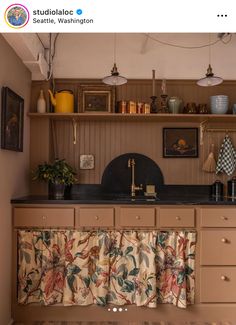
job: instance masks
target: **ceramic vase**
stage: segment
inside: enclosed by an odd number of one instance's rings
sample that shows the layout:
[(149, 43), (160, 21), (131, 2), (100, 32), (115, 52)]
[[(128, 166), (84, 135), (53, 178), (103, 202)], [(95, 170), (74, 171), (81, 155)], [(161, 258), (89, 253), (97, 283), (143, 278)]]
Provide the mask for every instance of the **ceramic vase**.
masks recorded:
[(40, 90), (40, 94), (37, 101), (37, 113), (46, 113), (46, 99), (45, 101), (43, 90)]
[(169, 113), (178, 114), (182, 113), (183, 108), (182, 101), (180, 98), (176, 97), (170, 97), (168, 100), (168, 109)]

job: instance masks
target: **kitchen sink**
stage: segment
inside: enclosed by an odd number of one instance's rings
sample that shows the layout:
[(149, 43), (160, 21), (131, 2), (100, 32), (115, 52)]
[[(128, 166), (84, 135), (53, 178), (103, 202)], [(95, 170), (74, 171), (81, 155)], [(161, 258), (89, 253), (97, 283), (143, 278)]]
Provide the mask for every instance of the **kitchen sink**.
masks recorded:
[(114, 195), (113, 198), (113, 200), (118, 201), (136, 202), (145, 202), (152, 201), (150, 202), (156, 201), (160, 200), (159, 199), (155, 197), (139, 196), (132, 197), (129, 195)]

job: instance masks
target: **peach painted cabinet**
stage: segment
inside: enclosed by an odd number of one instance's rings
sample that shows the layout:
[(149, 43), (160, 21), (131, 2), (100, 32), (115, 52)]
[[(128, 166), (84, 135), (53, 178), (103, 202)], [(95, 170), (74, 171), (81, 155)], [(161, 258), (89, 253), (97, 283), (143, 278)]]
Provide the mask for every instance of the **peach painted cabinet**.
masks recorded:
[[(48, 204), (14, 204), (13, 209), (13, 277), (12, 308), (14, 320), (20, 322), (35, 320), (40, 321), (52, 320), (57, 321), (159, 321), (175, 322), (180, 321), (206, 321), (210, 322), (223, 320), (236, 321), (236, 207), (230, 206), (164, 205), (104, 205), (100, 204), (92, 205), (74, 205), (66, 204), (62, 205)], [(83, 307), (77, 306), (72, 307), (56, 306), (45, 307), (35, 304), (31, 304), (24, 306), (17, 304), (17, 230), (30, 228), (63, 228), (87, 230), (102, 229), (169, 229), (178, 230), (183, 229), (196, 230), (197, 234), (195, 269), (195, 304), (190, 306), (185, 310), (166, 304), (153, 308), (136, 307), (132, 305), (113, 312), (112, 308), (92, 306)]]

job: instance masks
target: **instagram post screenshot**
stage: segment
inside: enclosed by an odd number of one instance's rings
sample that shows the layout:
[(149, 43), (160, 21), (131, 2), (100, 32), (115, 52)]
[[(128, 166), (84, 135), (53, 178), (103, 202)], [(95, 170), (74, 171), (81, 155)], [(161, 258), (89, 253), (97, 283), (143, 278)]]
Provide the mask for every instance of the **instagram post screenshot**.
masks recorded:
[(65, 1), (25, 0), (15, 1), (5, 0), (0, 3), (0, 254), (2, 265), (0, 269), (0, 325), (236, 325), (236, 27), (235, 4), (232, 0), (220, 1), (153, 0), (139, 1), (97, 0)]

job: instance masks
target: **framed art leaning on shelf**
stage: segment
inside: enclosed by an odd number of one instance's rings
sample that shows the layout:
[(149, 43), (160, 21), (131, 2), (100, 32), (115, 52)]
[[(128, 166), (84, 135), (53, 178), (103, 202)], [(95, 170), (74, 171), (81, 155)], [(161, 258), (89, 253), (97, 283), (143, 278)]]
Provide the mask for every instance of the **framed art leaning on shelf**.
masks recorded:
[(115, 100), (115, 91), (114, 87), (110, 86), (102, 85), (97, 84), (99, 85), (81, 85), (79, 88), (79, 100), (78, 104), (79, 110), (80, 112), (89, 113), (97, 113), (102, 112), (100, 113), (114, 112)]

